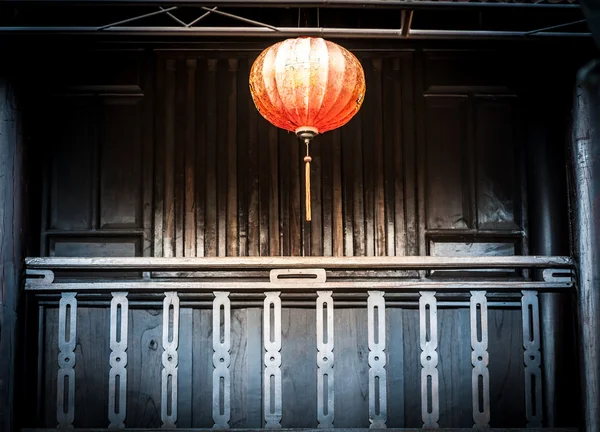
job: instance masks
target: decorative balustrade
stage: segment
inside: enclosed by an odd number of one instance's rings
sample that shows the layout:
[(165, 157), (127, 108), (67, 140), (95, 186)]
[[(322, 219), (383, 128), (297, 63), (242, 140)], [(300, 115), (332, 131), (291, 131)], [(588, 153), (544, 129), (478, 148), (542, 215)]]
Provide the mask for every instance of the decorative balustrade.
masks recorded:
[[(39, 300), (58, 303), (58, 316), (57, 425), (61, 428), (73, 427), (76, 393), (75, 376), (77, 372), (75, 354), (78, 303), (108, 302), (110, 355), (107, 427), (120, 429), (127, 425), (127, 352), (132, 343), (128, 339), (128, 310), (131, 305), (144, 306), (162, 298), (162, 379), (161, 419), (163, 428), (177, 428), (178, 410), (178, 355), (180, 327), (180, 307), (212, 307), (212, 414), (215, 429), (229, 429), (233, 383), (230, 375), (231, 305), (263, 307), (263, 428), (280, 428), (283, 414), (282, 366), (287, 360), (282, 354), (282, 307), (314, 306), (316, 327), (314, 361), (317, 366), (317, 423), (320, 428), (333, 428), (336, 420), (334, 380), (345, 378), (335, 375), (336, 353), (334, 342), (336, 308), (340, 306), (366, 307), (368, 336), (368, 419), (373, 429), (386, 428), (388, 402), (386, 308), (412, 305), (419, 310), (419, 335), (417, 340), (404, 342), (420, 344), (421, 417), (424, 428), (439, 428), (439, 358), (438, 307), (469, 307), (470, 313), (471, 367), (473, 427), (480, 429), (490, 428), (490, 404), (488, 307), (517, 307), (522, 309), (522, 324), (526, 417), (528, 429), (543, 426), (539, 311), (538, 292), (568, 290), (573, 287), (570, 257), (484, 257), (462, 258), (423, 257), (356, 258), (33, 258), (27, 259), (26, 291)], [(490, 277), (485, 270), (514, 270), (510, 277)], [(527, 277), (532, 269), (542, 269), (543, 281), (532, 281)], [(438, 277), (437, 271), (460, 270), (460, 278), (448, 273)]]

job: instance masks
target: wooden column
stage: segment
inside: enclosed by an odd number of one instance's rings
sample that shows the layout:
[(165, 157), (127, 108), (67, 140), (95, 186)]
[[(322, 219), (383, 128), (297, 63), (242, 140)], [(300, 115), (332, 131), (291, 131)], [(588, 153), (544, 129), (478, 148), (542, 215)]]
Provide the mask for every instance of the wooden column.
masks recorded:
[[(529, 254), (534, 255), (550, 256), (555, 255), (568, 255), (568, 236), (567, 203), (563, 122), (561, 116), (562, 112), (556, 102), (556, 96), (553, 92), (550, 99), (547, 94), (531, 95), (537, 102), (531, 117), (528, 121), (527, 148), (527, 172), (529, 228)], [(543, 409), (543, 427), (558, 427), (561, 421), (558, 411), (569, 412), (568, 406), (571, 402), (569, 383), (573, 378), (567, 371), (572, 371), (572, 363), (567, 355), (574, 347), (568, 343), (573, 324), (568, 315), (569, 305), (569, 296), (562, 293), (541, 293), (539, 297), (541, 324)], [(534, 271), (533, 275), (534, 280), (544, 280), (541, 271)]]
[(19, 299), (19, 282), (23, 259), (22, 238), (22, 202), (24, 190), (22, 165), (23, 155), (20, 134), (19, 113), (16, 108), (16, 101), (14, 95), (14, 88), (9, 81), (0, 75), (0, 431), (14, 431), (14, 418), (15, 368), (15, 353), (17, 346), (17, 314)]
[(600, 432), (600, 333), (598, 329), (600, 325), (600, 144), (600, 61), (594, 61), (580, 70), (574, 97), (572, 134), (571, 141), (571, 179), (572, 183), (573, 251), (577, 272), (578, 289), (577, 294), (579, 342), (581, 365), (581, 382), (583, 418), (583, 430), (587, 432)]

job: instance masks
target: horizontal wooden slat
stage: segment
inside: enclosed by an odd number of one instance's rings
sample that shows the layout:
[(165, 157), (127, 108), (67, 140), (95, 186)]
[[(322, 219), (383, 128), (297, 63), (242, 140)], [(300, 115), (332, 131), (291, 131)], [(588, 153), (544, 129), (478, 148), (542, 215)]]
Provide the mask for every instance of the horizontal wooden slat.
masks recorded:
[(442, 281), (394, 280), (382, 282), (373, 281), (361, 282), (336, 282), (295, 284), (289, 283), (245, 282), (225, 281), (211, 282), (161, 281), (133, 282), (103, 280), (99, 282), (87, 282), (55, 283), (44, 285), (37, 283), (26, 282), (25, 289), (29, 291), (42, 291), (46, 292), (69, 291), (75, 292), (84, 291), (112, 291), (116, 290), (137, 291), (165, 291), (174, 290), (178, 291), (191, 290), (207, 291), (222, 290), (251, 291), (269, 290), (300, 291), (331, 290), (406, 290), (410, 291), (423, 290), (467, 291), (472, 290), (516, 291), (525, 290), (552, 290), (569, 289), (573, 287), (573, 282), (542, 282), (504, 281)]
[(361, 268), (376, 269), (439, 269), (444, 268), (463, 269), (486, 268), (545, 268), (572, 267), (573, 263), (571, 257), (559, 256), (451, 257), (413, 256), (397, 257), (222, 257), (200, 258), (148, 258), (144, 257), (116, 258), (26, 258), (26, 264), (29, 269), (141, 269), (145, 270), (174, 269), (225, 269), (244, 268), (265, 269), (288, 268), (318, 268), (357, 269)]
[[(578, 432), (577, 428), (491, 428), (488, 432)], [(357, 428), (321, 428), (317, 429), (305, 428), (300, 429), (288, 428), (277, 429), (282, 432), (287, 431), (293, 432), (297, 431), (306, 432), (371, 432), (376, 431), (379, 429)], [(121, 430), (125, 432), (163, 432), (170, 429), (155, 428), (126, 429)], [(472, 432), (474, 428), (438, 428), (437, 432)], [(422, 432), (424, 429), (411, 428), (401, 429), (389, 428), (387, 429), (380, 429), (380, 431), (393, 432)], [(170, 430), (181, 432), (205, 432), (214, 431), (214, 429), (204, 428), (202, 429), (180, 428)], [(70, 429), (74, 432), (106, 432), (110, 429), (88, 428), (84, 429)], [(21, 429), (22, 432), (53, 432), (57, 430), (49, 428), (45, 429)], [(237, 429), (235, 430), (246, 432), (263, 432), (265, 429)]]

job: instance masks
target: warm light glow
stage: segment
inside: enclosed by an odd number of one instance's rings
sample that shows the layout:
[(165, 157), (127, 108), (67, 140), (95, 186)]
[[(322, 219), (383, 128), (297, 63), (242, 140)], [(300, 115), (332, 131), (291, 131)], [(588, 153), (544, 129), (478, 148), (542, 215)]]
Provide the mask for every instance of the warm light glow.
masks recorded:
[(320, 38), (302, 37), (295, 39), (289, 39), (269, 47), (258, 56), (250, 71), (250, 90), (257, 109), (263, 117), (275, 126), (294, 132), (301, 128), (313, 128), (320, 134), (344, 125), (358, 112), (364, 99), (366, 88), (364, 74), (361, 64), (355, 56), (343, 47)]

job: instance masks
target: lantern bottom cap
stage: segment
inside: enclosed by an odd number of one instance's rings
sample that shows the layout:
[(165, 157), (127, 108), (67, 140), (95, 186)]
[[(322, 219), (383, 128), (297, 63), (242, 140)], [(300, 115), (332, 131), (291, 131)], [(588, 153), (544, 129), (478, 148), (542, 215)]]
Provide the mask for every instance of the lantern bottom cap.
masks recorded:
[(297, 128), (295, 132), (297, 136), (301, 139), (313, 139), (319, 132), (317, 128), (308, 126), (303, 126), (298, 128)]

